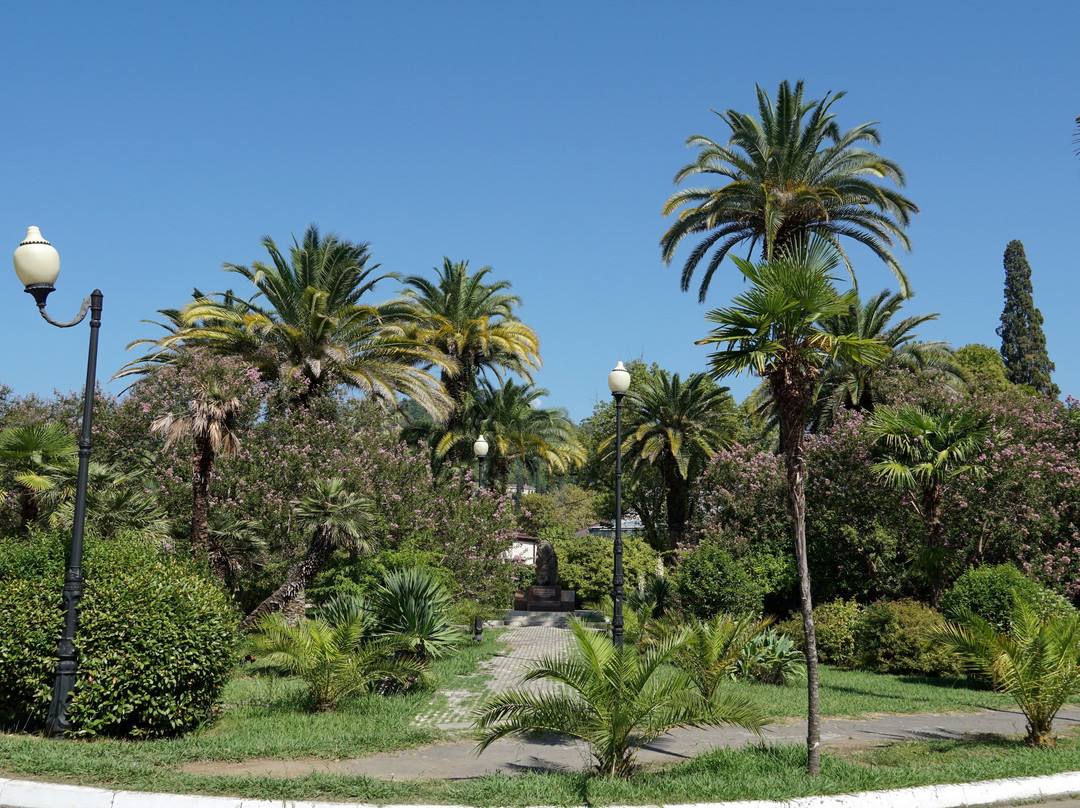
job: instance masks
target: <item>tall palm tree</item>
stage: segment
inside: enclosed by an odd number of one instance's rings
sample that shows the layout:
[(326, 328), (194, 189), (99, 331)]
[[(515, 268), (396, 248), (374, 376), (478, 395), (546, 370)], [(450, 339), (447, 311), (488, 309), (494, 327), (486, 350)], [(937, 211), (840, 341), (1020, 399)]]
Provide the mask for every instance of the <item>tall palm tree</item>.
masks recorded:
[[(626, 400), (627, 437), (623, 440), (622, 453), (627, 460), (632, 481), (651, 468), (658, 469), (666, 491), (667, 528), (672, 548), (681, 540), (688, 514), (690, 486), (715, 452), (732, 441), (737, 425), (726, 387), (717, 386), (706, 374), (691, 374), (684, 384), (678, 373), (670, 374), (662, 369), (655, 373), (642, 375), (638, 384), (632, 385)], [(600, 446), (601, 451), (613, 452), (613, 437)]]
[[(527, 464), (542, 463), (548, 470), (563, 473), (585, 461), (585, 452), (573, 423), (563, 408), (543, 408), (540, 400), (550, 393), (545, 389), (508, 381), (497, 387), (486, 380), (481, 385), (465, 420), (473, 428), (463, 432), (457, 441), (471, 445), (477, 433), (484, 433), (489, 443), (488, 463), (493, 470), (492, 477), (504, 486), (508, 481), (512, 464), (517, 461)], [(440, 451), (450, 444), (451, 432), (440, 444)]]
[(764, 260), (776, 258), (812, 233), (839, 245), (841, 236), (868, 246), (895, 274), (905, 295), (909, 293), (908, 280), (890, 249), (896, 241), (906, 250), (911, 248), (904, 230), (918, 207), (897, 191), (877, 181), (885, 179), (902, 188), (905, 177), (899, 165), (862, 145), (878, 146), (881, 138), (871, 122), (841, 132), (830, 107), (845, 93), (830, 93), (816, 101), (804, 101), (802, 81), (793, 86), (786, 80), (780, 83), (775, 104), (763, 89), (757, 88), (759, 117), (731, 110), (718, 114), (732, 131), (724, 146), (702, 135), (691, 135), (686, 145), (700, 149), (695, 161), (681, 168), (674, 178), (676, 185), (699, 175), (723, 177), (729, 181), (721, 187), (696, 187), (679, 190), (664, 204), (663, 215), (678, 214), (660, 241), (664, 263), (670, 263), (679, 244), (689, 235), (704, 235), (685, 261), (681, 278), (682, 291), (688, 291), (695, 270), (711, 251), (699, 289), (699, 300), (703, 302), (713, 275), (732, 246), (748, 241), (750, 252), (760, 241)]
[(312, 533), (305, 555), (289, 568), (284, 583), (242, 620), (241, 628), (249, 628), (266, 615), (280, 611), (304, 591), (337, 547), (347, 547), (369, 556), (374, 549), (368, 537), (375, 520), (373, 505), (369, 499), (350, 492), (341, 478), (315, 480), (312, 493), (293, 502), (293, 512), (299, 525), (311, 529)]
[(408, 396), (439, 417), (447, 414), (450, 402), (441, 386), (422, 366), (453, 367), (453, 363), (434, 348), (406, 334), (401, 318), (406, 315), (399, 301), (360, 304), (380, 280), (397, 276), (390, 274), (374, 276), (377, 265), (368, 266), (368, 245), (344, 241), (332, 234), (324, 238), (312, 224), (301, 242), (294, 241), (287, 258), (268, 235), (261, 241), (270, 256), (270, 263), (254, 262), (250, 267), (226, 263), (225, 268), (250, 280), (257, 292), (249, 301), (227, 293), (199, 298), (190, 303), (179, 313), (180, 326), (156, 341), (162, 349), (201, 347), (216, 353), (241, 357), (259, 369), (265, 379), (302, 385), (297, 397), (301, 402), (327, 393), (342, 383), (372, 397), (392, 402), (398, 392)]
[(902, 295), (884, 290), (865, 302), (855, 300), (845, 313), (821, 321), (822, 328), (835, 335), (848, 334), (861, 338), (879, 340), (889, 351), (886, 359), (878, 365), (853, 364), (839, 359), (826, 367), (819, 384), (811, 426), (814, 431), (831, 425), (840, 409), (872, 413), (876, 406), (884, 401), (880, 383), (884, 376), (899, 370), (934, 372), (945, 385), (956, 388), (964, 385), (966, 376), (962, 367), (953, 357), (953, 352), (948, 343), (940, 341), (918, 341), (914, 329), (923, 324), (937, 319), (938, 313), (909, 316), (895, 323), (890, 323), (906, 299)]
[(852, 361), (873, 364), (884, 359), (884, 349), (877, 341), (829, 333), (820, 326), (821, 320), (844, 312), (854, 300), (854, 293), (841, 294), (834, 284), (832, 273), (842, 262), (834, 247), (820, 238), (756, 265), (736, 258), (735, 262), (751, 287), (735, 299), (731, 307), (710, 311), (705, 319), (716, 326), (699, 344), (722, 346), (708, 358), (712, 374), (718, 378), (751, 370), (769, 384), (785, 438), (783, 449), (787, 484), (787, 495), (800, 581), (800, 597), (805, 635), (808, 689), (808, 772), (816, 776), (820, 770), (820, 709), (818, 693), (818, 665), (811, 590), (806, 548), (805, 503), (805, 431), (816, 380), (825, 364), (846, 353)]
[(216, 379), (209, 377), (195, 381), (195, 394), (188, 404), (188, 412), (183, 415), (169, 413), (152, 421), (151, 431), (164, 433), (167, 450), (189, 436), (193, 442), (192, 471), (192, 510), (190, 538), (193, 555), (197, 558), (206, 558), (219, 579), (225, 581), (228, 571), (228, 561), (211, 551), (208, 533), (209, 485), (215, 462), (219, 456), (234, 457), (239, 449), (239, 441), (235, 432), (236, 420), (242, 409), (241, 400)]
[(477, 725), (481, 732), (478, 753), (500, 738), (545, 731), (586, 741), (596, 761), (596, 768), (601, 774), (626, 776), (632, 771), (636, 751), (678, 726), (712, 726), (729, 723), (757, 732), (764, 720), (759, 711), (744, 698), (718, 691), (706, 698), (686, 673), (665, 665), (683, 642), (683, 634), (672, 634), (639, 653), (632, 645), (615, 646), (612, 640), (572, 618), (570, 653), (531, 662), (522, 678), (522, 685), (544, 679), (563, 685), (559, 690), (538, 691), (534, 688), (516, 688), (493, 695), (478, 709)]
[(986, 469), (970, 461), (979, 452), (992, 431), (987, 421), (970, 414), (942, 411), (938, 416), (930, 415), (915, 405), (907, 404), (896, 407), (878, 407), (868, 424), (869, 432), (883, 449), (882, 456), (871, 468), (887, 485), (916, 494), (911, 503), (924, 523), (927, 533), (927, 544), (916, 557), (917, 564), (928, 579), (932, 604), (937, 605), (944, 588), (946, 570), (945, 527), (941, 514), (944, 490), (950, 481), (963, 474), (984, 475)]
[(450, 361), (441, 368), (441, 380), (454, 405), (448, 425), (452, 430), (461, 426), (468, 396), (475, 392), (480, 375), (490, 367), (500, 379), (504, 371), (514, 372), (528, 382), (532, 381), (531, 372), (540, 367), (539, 340), (535, 332), (516, 317), (515, 308), (521, 305), (520, 297), (505, 292), (511, 287), (508, 281), (483, 282), (492, 269), (485, 266), (470, 276), (467, 261), (454, 262), (445, 257), (435, 281), (416, 275), (406, 277), (403, 282), (409, 287), (403, 292), (412, 320), (411, 333), (424, 343), (437, 349)]

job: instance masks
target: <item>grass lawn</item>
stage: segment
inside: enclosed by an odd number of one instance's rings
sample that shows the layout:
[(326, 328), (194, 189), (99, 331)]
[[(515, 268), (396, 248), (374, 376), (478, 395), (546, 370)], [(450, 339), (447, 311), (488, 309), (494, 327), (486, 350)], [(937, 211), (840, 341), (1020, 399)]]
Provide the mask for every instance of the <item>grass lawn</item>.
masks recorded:
[[(644, 770), (625, 781), (584, 775), (530, 774), (512, 777), (495, 776), (466, 781), (390, 781), (323, 773), (288, 779), (188, 774), (179, 769), (186, 762), (258, 759), (346, 758), (434, 743), (447, 734), (410, 724), (429, 705), (434, 692), (349, 700), (336, 713), (308, 713), (301, 682), (241, 675), (228, 684), (222, 715), (209, 726), (182, 738), (141, 742), (106, 739), (57, 741), (23, 734), (0, 735), (0, 773), (6, 776), (31, 777), (124, 789), (232, 795), (257, 798), (449, 803), (483, 806), (665, 803), (801, 796), (1056, 772), (1080, 769), (1080, 741), (1065, 737), (1053, 751), (1029, 750), (1017, 740), (996, 738), (961, 742), (908, 743), (823, 757), (822, 777), (814, 781), (804, 776), (805, 748), (784, 746), (714, 751), (677, 766)], [(1007, 697), (952, 681), (889, 676), (822, 668), (821, 697), (823, 716), (844, 716), (918, 712), (939, 713), (1013, 706)], [(483, 644), (467, 644), (452, 658), (435, 664), (436, 688), (472, 688), (476, 682), (458, 678), (475, 672), (478, 662), (499, 649), (494, 632), (485, 632)], [(805, 682), (783, 687), (735, 684), (773, 716), (799, 718), (805, 716)]]

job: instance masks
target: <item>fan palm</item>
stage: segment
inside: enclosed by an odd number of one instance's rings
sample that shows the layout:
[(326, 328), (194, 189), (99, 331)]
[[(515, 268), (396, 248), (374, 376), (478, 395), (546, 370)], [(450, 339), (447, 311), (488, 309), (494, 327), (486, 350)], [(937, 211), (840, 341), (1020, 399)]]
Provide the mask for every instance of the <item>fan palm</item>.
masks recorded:
[(723, 346), (708, 357), (712, 374), (719, 377), (751, 370), (768, 383), (780, 420), (787, 485), (787, 495), (800, 580), (800, 597), (806, 640), (808, 695), (808, 771), (814, 776), (820, 771), (820, 709), (818, 697), (818, 670), (805, 532), (805, 429), (816, 381), (823, 367), (845, 354), (852, 362), (874, 364), (883, 360), (886, 351), (879, 341), (829, 333), (820, 326), (822, 320), (845, 312), (855, 299), (853, 291), (842, 295), (835, 286), (832, 272), (841, 264), (840, 256), (827, 241), (818, 238), (755, 266), (736, 257), (735, 262), (751, 287), (736, 298), (732, 307), (710, 311), (705, 319), (716, 326), (700, 343)]
[(782, 81), (774, 104), (764, 89), (757, 88), (759, 117), (731, 110), (718, 114), (732, 131), (725, 146), (701, 135), (690, 136), (686, 145), (700, 149), (695, 160), (675, 174), (676, 185), (699, 175), (727, 178), (727, 184), (719, 188), (697, 187), (678, 190), (664, 204), (663, 215), (678, 214), (660, 241), (664, 263), (670, 263), (679, 244), (690, 235), (705, 235), (686, 259), (681, 276), (681, 288), (687, 292), (696, 269), (711, 251), (699, 289), (699, 300), (704, 301), (712, 277), (729, 250), (741, 242), (748, 242), (751, 252), (760, 241), (764, 260), (778, 257), (812, 233), (839, 245), (841, 236), (868, 246), (895, 274), (905, 295), (910, 291), (906, 277), (890, 249), (895, 242), (910, 250), (904, 229), (918, 206), (895, 190), (876, 181), (884, 178), (902, 188), (905, 176), (898, 165), (862, 145), (879, 146), (880, 137), (872, 122), (841, 132), (830, 107), (845, 93), (828, 94), (818, 101), (804, 101), (802, 81), (795, 85)]
[[(683, 383), (678, 373), (670, 375), (664, 370), (641, 376), (638, 384), (632, 386), (626, 398), (626, 417), (628, 433), (622, 444), (622, 456), (627, 459), (632, 480), (653, 468), (658, 469), (666, 491), (667, 524), (670, 544), (673, 548), (681, 539), (687, 518), (691, 485), (714, 453), (732, 441), (737, 426), (727, 387), (719, 387), (705, 374), (693, 374)], [(613, 452), (613, 436), (599, 446), (602, 451)]]
[(20, 515), (20, 530), (25, 531), (33, 523), (41, 519), (41, 497), (59, 485), (66, 471), (74, 471), (77, 458), (77, 449), (74, 437), (57, 423), (41, 423), (23, 427), (9, 427), (0, 432), (0, 456), (18, 487), (18, 496)]
[(476, 750), (482, 752), (497, 739), (548, 731), (587, 742), (601, 774), (626, 776), (632, 769), (637, 750), (679, 726), (709, 726), (730, 723), (758, 732), (764, 718), (748, 700), (728, 694), (714, 693), (712, 698), (705, 698), (686, 674), (666, 665), (683, 640), (682, 634), (671, 635), (639, 653), (631, 646), (616, 647), (611, 639), (576, 620), (571, 620), (571, 652), (530, 663), (522, 678), (522, 685), (544, 679), (563, 685), (559, 690), (541, 692), (521, 686), (492, 696), (477, 710), (477, 723), (482, 738)]
[[(892, 319), (906, 300), (902, 295), (884, 290), (863, 303), (856, 298), (845, 313), (823, 319), (820, 324), (822, 329), (837, 336), (846, 334), (865, 339), (877, 339), (890, 351), (885, 360), (877, 366), (853, 363), (840, 357), (826, 365), (819, 380), (809, 421), (810, 432), (819, 432), (833, 425), (840, 410), (860, 411), (870, 413), (885, 400), (883, 384), (888, 375), (903, 371), (932, 373), (947, 387), (961, 387), (965, 382), (966, 374), (947, 343), (918, 341), (914, 328), (938, 318), (936, 313), (911, 316), (890, 325)], [(773, 411), (768, 385), (762, 385), (749, 398), (750, 407), (763, 414)], [(775, 425), (775, 414), (770, 421)]]
[[(144, 487), (146, 478), (144, 467), (125, 472), (115, 465), (91, 461), (88, 466), (88, 481), (86, 507), (86, 527), (100, 538), (111, 538), (123, 532), (153, 542), (164, 542), (170, 537), (170, 523), (155, 494)], [(69, 532), (73, 524), (77, 475), (75, 466), (63, 470), (55, 486), (43, 494), (43, 504), (52, 511), (49, 523)]]
[(330, 710), (343, 698), (358, 693), (370, 692), (375, 686), (387, 681), (404, 683), (426, 677), (423, 665), (414, 659), (402, 658), (396, 654), (402, 644), (390, 638), (373, 639), (367, 636), (364, 621), (356, 615), (332, 623), (322, 618), (304, 619), (292, 625), (280, 613), (263, 617), (249, 638), (250, 651), (263, 662), (299, 677), (308, 685), (315, 707), (320, 711)]
[(188, 412), (184, 415), (169, 413), (152, 421), (151, 432), (164, 432), (166, 450), (190, 435), (194, 449), (192, 459), (192, 511), (190, 537), (192, 551), (195, 556), (209, 560), (215, 573), (223, 582), (227, 574), (227, 564), (211, 557), (208, 534), (209, 486), (215, 462), (218, 456), (231, 457), (239, 451), (239, 441), (234, 430), (236, 420), (243, 408), (240, 399), (220, 381), (210, 376), (195, 381), (195, 394), (188, 404)]
[(989, 423), (972, 415), (945, 411), (934, 417), (913, 404), (894, 407), (878, 407), (868, 424), (868, 430), (882, 449), (882, 457), (871, 468), (889, 486), (916, 494), (911, 504), (923, 521), (927, 532), (927, 544), (916, 560), (929, 579), (931, 602), (936, 605), (943, 591), (945, 572), (945, 528), (941, 514), (944, 489), (951, 480), (963, 474), (985, 475), (985, 468), (969, 461), (981, 448), (991, 433)]
[(504, 371), (512, 371), (531, 383), (531, 371), (540, 367), (539, 340), (535, 332), (516, 317), (515, 310), (521, 303), (520, 298), (505, 291), (511, 287), (508, 281), (483, 282), (492, 269), (485, 266), (470, 276), (467, 261), (454, 262), (446, 257), (435, 281), (415, 275), (406, 277), (404, 295), (412, 323), (409, 330), (418, 340), (437, 349), (449, 360), (441, 369), (441, 380), (454, 406), (448, 425), (452, 430), (461, 427), (468, 396), (475, 392), (478, 379), (485, 369), (492, 368), (500, 379)]
[(393, 402), (397, 393), (408, 395), (431, 412), (445, 417), (450, 403), (440, 384), (420, 366), (452, 367), (452, 363), (434, 348), (407, 335), (400, 319), (406, 315), (399, 300), (364, 306), (360, 301), (382, 280), (396, 275), (372, 276), (378, 265), (368, 266), (368, 245), (346, 242), (331, 234), (323, 238), (313, 224), (285, 256), (269, 235), (261, 241), (270, 256), (270, 263), (254, 262), (250, 267), (226, 263), (225, 268), (248, 279), (258, 290), (252, 300), (243, 300), (229, 293), (198, 298), (179, 312), (179, 326), (156, 342), (161, 349), (176, 351), (183, 347), (202, 347), (219, 354), (238, 356), (258, 368), (266, 380), (302, 385), (297, 397), (301, 402), (330, 392), (336, 385), (345, 384), (375, 398)]
[(1048, 745), (1053, 721), (1062, 705), (1072, 696), (1080, 693), (1080, 616), (1073, 614), (1040, 619), (1027, 603), (1018, 602), (1012, 628), (1007, 632), (998, 632), (986, 620), (968, 611), (957, 623), (949, 623), (936, 639), (960, 658), (970, 670), (990, 677), (996, 689), (1012, 695), (1027, 719), (1027, 743), (1033, 746)]
[(369, 556), (374, 549), (368, 538), (375, 521), (374, 507), (370, 500), (350, 492), (342, 478), (317, 479), (310, 494), (292, 503), (297, 523), (313, 530), (305, 555), (288, 569), (284, 583), (244, 618), (240, 626), (247, 629), (264, 616), (281, 610), (305, 590), (317, 573), (338, 547), (347, 547)]

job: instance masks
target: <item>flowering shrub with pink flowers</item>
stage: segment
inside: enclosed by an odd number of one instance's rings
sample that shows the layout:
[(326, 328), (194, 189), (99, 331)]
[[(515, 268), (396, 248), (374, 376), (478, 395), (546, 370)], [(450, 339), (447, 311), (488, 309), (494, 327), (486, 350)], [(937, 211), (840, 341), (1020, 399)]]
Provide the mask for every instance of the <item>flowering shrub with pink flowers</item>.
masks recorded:
[[(954, 407), (988, 417), (994, 431), (983, 452), (973, 460), (986, 472), (983, 476), (961, 475), (944, 487), (943, 517), (948, 537), (950, 579), (972, 566), (1009, 562), (1068, 598), (1080, 597), (1080, 403), (1071, 399), (1062, 404), (1015, 388), (1003, 392), (964, 397), (939, 396), (936, 406)], [(926, 537), (910, 496), (885, 487), (871, 470), (876, 449), (864, 428), (861, 413), (847, 413), (826, 433), (809, 436), (807, 443), (807, 526), (809, 561), (817, 601), (856, 597), (861, 602), (919, 594), (918, 583), (909, 573), (910, 560)], [(692, 553), (701, 541), (720, 542), (737, 561), (751, 569), (762, 554), (791, 556), (790, 531), (783, 496), (784, 477), (781, 457), (737, 445), (718, 453), (697, 483), (695, 515), (682, 554)], [(773, 590), (771, 601), (777, 609), (795, 602), (789, 579), (774, 582), (789, 589)], [(923, 393), (918, 397), (924, 407), (934, 403)]]

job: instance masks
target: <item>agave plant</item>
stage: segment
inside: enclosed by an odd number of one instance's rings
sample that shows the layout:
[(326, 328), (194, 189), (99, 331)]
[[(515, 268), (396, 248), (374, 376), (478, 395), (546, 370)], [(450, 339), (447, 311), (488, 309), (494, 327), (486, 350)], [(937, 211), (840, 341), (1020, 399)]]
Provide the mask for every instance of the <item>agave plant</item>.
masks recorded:
[(772, 628), (767, 628), (751, 639), (744, 648), (737, 662), (737, 670), (740, 678), (747, 678), (770, 684), (785, 685), (791, 680), (804, 677), (806, 673), (805, 656), (795, 645), (791, 637)]
[(956, 623), (948, 623), (936, 639), (958, 656), (970, 670), (988, 676), (997, 689), (1012, 696), (1027, 719), (1027, 744), (1038, 747), (1049, 744), (1053, 721), (1061, 707), (1072, 696), (1080, 693), (1080, 615), (1051, 616), (1042, 620), (1027, 603), (1018, 602), (1011, 628), (1006, 632), (998, 632), (984, 619), (970, 612), (964, 612)]
[(384, 682), (407, 683), (426, 679), (426, 670), (420, 661), (397, 654), (403, 645), (394, 638), (370, 638), (363, 620), (356, 615), (333, 624), (318, 616), (291, 624), (278, 612), (264, 617), (256, 626), (249, 639), (251, 653), (265, 663), (302, 679), (308, 686), (316, 709), (323, 711), (332, 709), (344, 698), (353, 694), (369, 692)]
[(447, 614), (451, 601), (450, 595), (430, 570), (418, 567), (389, 572), (382, 583), (368, 597), (365, 606), (377, 634), (397, 637), (407, 650), (423, 660), (441, 657), (464, 636), (452, 623)]
[(617, 648), (610, 638), (577, 620), (571, 620), (571, 651), (535, 661), (524, 671), (522, 685), (545, 678), (564, 687), (544, 693), (522, 686), (493, 695), (477, 711), (477, 726), (481, 732), (478, 754), (499, 738), (549, 732), (586, 741), (601, 774), (626, 776), (632, 770), (637, 750), (678, 726), (708, 726), (730, 723), (758, 732), (765, 717), (745, 699), (716, 690), (707, 698), (685, 672), (666, 664), (686, 638), (680, 631), (640, 652), (628, 644)]

